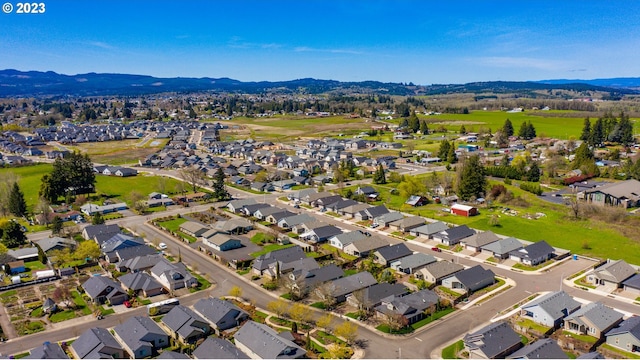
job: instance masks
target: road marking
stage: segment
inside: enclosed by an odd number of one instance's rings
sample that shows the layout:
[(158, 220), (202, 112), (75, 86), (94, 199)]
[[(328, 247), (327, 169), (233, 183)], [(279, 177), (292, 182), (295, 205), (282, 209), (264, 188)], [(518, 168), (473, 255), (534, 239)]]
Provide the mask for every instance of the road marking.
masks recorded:
[(415, 339), (421, 342), (424, 341), (419, 338), (415, 337)]

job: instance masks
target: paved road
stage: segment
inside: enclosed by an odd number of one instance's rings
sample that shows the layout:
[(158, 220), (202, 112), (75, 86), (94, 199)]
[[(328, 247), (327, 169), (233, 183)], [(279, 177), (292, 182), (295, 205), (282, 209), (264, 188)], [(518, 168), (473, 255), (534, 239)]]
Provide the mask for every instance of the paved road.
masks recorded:
[[(546, 272), (541, 274), (529, 274), (496, 267), (490, 267), (496, 274), (510, 278), (516, 282), (515, 286), (495, 296), (490, 300), (463, 311), (457, 311), (445, 319), (437, 321), (407, 337), (382, 336), (366, 327), (360, 327), (358, 333), (365, 346), (365, 358), (428, 358), (438, 349), (491, 320), (498, 312), (508, 309), (534, 292), (559, 290), (562, 286), (562, 278), (594, 264), (584, 258), (577, 261), (568, 260)], [(147, 216), (132, 216), (114, 221), (139, 233), (144, 232), (148, 238), (164, 242), (169, 246), (168, 250), (175, 255), (180, 250), (183, 262), (191, 266), (216, 284), (214, 289), (189, 295), (182, 302), (188, 305), (207, 295), (218, 296), (226, 295), (233, 286), (243, 287), (243, 297), (252, 301), (259, 307), (265, 308), (268, 303), (276, 298), (274, 294), (265, 291), (254, 284), (247, 285), (246, 280), (183, 243), (179, 242), (161, 231), (145, 223)], [(72, 326), (36, 334), (12, 340), (0, 346), (0, 353), (9, 354), (24, 351), (34, 347), (45, 341), (59, 341), (73, 337), (93, 326), (111, 327), (120, 323), (129, 316), (143, 313), (145, 309), (136, 309), (129, 312), (111, 315), (100, 321), (86, 321)], [(599, 301), (624, 311), (633, 312), (637, 311), (637, 306), (598, 294), (564, 286), (565, 290), (573, 296), (590, 301)], [(352, 230), (360, 228), (329, 216), (311, 213), (328, 223), (336, 224), (345, 229)], [(204, 210), (212, 205), (202, 205), (190, 208), (175, 208), (167, 212), (153, 215), (158, 216)], [(463, 265), (476, 265), (476, 261), (444, 252), (437, 255), (448, 260), (454, 259)], [(258, 196), (258, 200), (274, 203), (281, 194), (271, 194), (263, 196)], [(425, 248), (407, 241), (408, 246), (413, 250), (429, 252)], [(303, 210), (293, 209), (291, 205), (279, 203), (278, 206), (285, 207), (298, 212)], [(401, 241), (395, 238), (385, 237), (390, 242), (395, 243)], [(313, 309), (316, 316), (323, 312)], [(237, 194), (242, 191), (234, 190)]]

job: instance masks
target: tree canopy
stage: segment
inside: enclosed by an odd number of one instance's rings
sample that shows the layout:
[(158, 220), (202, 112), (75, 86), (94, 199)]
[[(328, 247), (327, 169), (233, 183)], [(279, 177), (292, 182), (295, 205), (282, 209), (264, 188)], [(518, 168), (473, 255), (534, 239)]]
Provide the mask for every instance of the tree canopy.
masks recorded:
[(459, 175), (459, 179), (457, 189), (458, 196), (463, 200), (468, 200), (474, 197), (478, 198), (483, 196), (487, 186), (487, 182), (484, 174), (484, 170), (478, 155), (472, 155), (464, 160)]
[(43, 176), (39, 195), (52, 203), (56, 202), (59, 197), (69, 194), (87, 194), (95, 191), (95, 174), (92, 163), (88, 155), (75, 152), (63, 158), (57, 158), (53, 165), (53, 169), (51, 173)]

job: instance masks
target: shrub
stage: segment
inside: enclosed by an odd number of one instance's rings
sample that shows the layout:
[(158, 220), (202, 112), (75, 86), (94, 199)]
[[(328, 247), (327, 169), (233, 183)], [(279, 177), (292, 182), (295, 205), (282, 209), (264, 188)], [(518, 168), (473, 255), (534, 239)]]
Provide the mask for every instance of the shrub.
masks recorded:
[(525, 191), (532, 193), (536, 195), (541, 195), (543, 191), (542, 190), (542, 189), (538, 183), (533, 183), (524, 182), (520, 183), (520, 188)]

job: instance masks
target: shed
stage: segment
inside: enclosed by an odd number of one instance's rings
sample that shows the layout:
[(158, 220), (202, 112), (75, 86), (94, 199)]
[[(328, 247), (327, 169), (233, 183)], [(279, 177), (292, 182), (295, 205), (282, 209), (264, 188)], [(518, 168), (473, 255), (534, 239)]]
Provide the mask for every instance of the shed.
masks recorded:
[(457, 215), (468, 217), (470, 216), (474, 216), (478, 214), (478, 209), (472, 206), (459, 204), (453, 204), (451, 207), (451, 213)]

